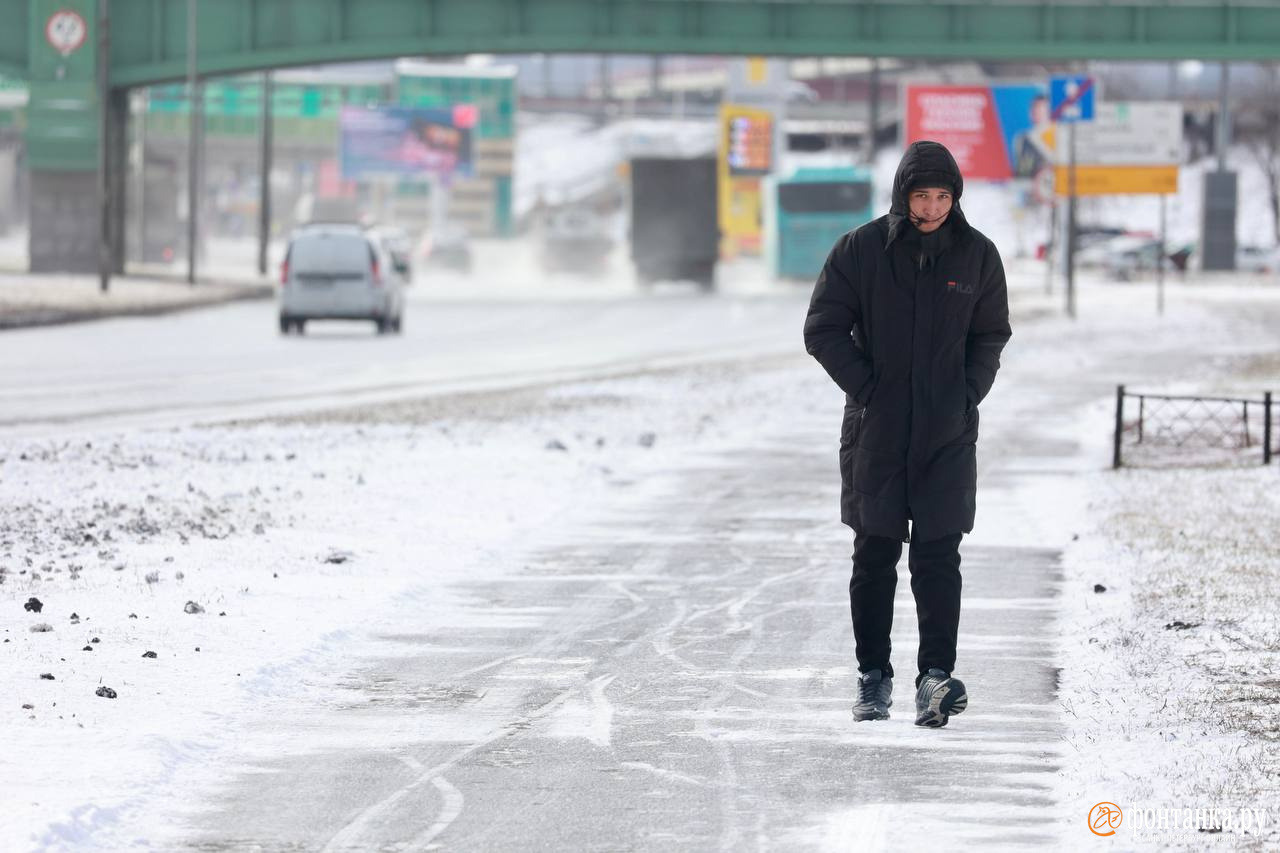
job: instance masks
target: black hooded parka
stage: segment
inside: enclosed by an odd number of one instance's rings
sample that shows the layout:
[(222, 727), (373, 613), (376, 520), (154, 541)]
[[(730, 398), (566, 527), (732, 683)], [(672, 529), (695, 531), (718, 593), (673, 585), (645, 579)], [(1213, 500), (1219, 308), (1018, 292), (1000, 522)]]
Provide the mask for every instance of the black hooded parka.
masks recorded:
[[(839, 448), (842, 521), (860, 533), (924, 542), (973, 529), (976, 507), (976, 443), (979, 425), (978, 406), (992, 388), (1003, 349), (1010, 337), (1006, 281), (995, 244), (968, 224), (958, 204), (964, 183), (953, 156), (939, 143), (923, 141), (909, 146), (894, 177), (891, 212), (839, 238), (818, 277), (804, 325), (805, 346), (847, 396)], [(925, 235), (908, 220), (908, 190), (923, 187), (952, 187), (954, 204), (943, 226)]]

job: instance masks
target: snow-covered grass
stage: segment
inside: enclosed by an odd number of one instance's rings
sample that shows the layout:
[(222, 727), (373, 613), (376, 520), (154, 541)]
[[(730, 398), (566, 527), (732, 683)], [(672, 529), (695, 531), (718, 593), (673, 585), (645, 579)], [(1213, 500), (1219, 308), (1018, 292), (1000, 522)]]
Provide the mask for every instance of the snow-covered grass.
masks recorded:
[[(1140, 849), (1203, 849), (1214, 836), (1231, 849), (1275, 849), (1280, 840), (1280, 721), (1280, 619), (1274, 605), (1280, 593), (1280, 553), (1276, 546), (1276, 520), (1280, 515), (1280, 473), (1256, 463), (1252, 466), (1098, 470), (1084, 475), (1080, 485), (1089, 502), (1081, 532), (1065, 552), (1064, 569), (1061, 699), (1068, 718), (1072, 756), (1063, 777), (1067, 813), (1079, 815), (1079, 842), (1090, 841), (1084, 818), (1096, 802), (1109, 801), (1120, 806), (1126, 816), (1116, 835)], [(1218, 365), (1217, 393), (1255, 393), (1258, 382), (1276, 382), (1275, 351)], [(1170, 810), (1171, 825), (1150, 827), (1147, 809)], [(1147, 390), (1188, 390), (1185, 381)], [(1095, 433), (1107, 413), (1095, 408)], [(1197, 816), (1196, 809), (1225, 810), (1213, 815)]]

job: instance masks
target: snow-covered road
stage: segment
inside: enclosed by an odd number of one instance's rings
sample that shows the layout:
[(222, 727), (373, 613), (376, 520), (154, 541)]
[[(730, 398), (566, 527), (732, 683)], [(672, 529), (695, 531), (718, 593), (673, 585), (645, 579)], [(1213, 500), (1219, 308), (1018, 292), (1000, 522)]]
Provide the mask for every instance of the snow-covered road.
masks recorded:
[(172, 425), (381, 401), (442, 391), (513, 386), (738, 354), (794, 349), (800, 334), (793, 320), (807, 297), (799, 288), (770, 295), (704, 297), (675, 287), (667, 295), (547, 300), (442, 301), (412, 292), (403, 337), (376, 337), (369, 323), (312, 323), (305, 337), (281, 337), (276, 330), (276, 309), (269, 303), (238, 304), (172, 316), (164, 320), (120, 319), (60, 328), (12, 331), (0, 336), (0, 433), (38, 437), (70, 431), (82, 433), (103, 427)]

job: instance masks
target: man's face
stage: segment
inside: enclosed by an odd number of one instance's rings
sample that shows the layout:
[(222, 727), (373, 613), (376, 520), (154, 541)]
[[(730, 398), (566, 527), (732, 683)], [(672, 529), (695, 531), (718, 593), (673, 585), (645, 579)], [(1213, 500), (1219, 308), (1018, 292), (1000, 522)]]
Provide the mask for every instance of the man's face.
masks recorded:
[(1050, 119), (1049, 105), (1046, 99), (1042, 98), (1037, 98), (1032, 102), (1031, 109), (1031, 118), (1034, 126), (1038, 127), (1049, 123)]
[(910, 213), (912, 221), (922, 233), (929, 233), (943, 225), (952, 207), (952, 192), (947, 188), (917, 188), (910, 191), (908, 195)]

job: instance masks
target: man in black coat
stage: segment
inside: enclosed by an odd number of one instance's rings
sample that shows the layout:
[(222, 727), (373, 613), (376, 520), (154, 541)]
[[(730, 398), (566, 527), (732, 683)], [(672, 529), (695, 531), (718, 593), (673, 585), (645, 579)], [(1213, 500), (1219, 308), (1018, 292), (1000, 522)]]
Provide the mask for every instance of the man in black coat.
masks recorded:
[(969, 225), (958, 205), (964, 182), (953, 156), (938, 142), (920, 141), (909, 146), (895, 174), (889, 213), (839, 238), (817, 279), (804, 327), (805, 346), (847, 396), (838, 452), (842, 482), (841, 519), (855, 531), (850, 600), (860, 677), (855, 719), (887, 719), (892, 693), (890, 638), (897, 565), (904, 541), (910, 543), (909, 563), (920, 633), (916, 687), (917, 725), (940, 727), (968, 705), (965, 686), (951, 675), (955, 662), (961, 591), (959, 543), (974, 526), (979, 405), (993, 386), (1003, 348), (1010, 337), (1006, 282), (995, 244)]

